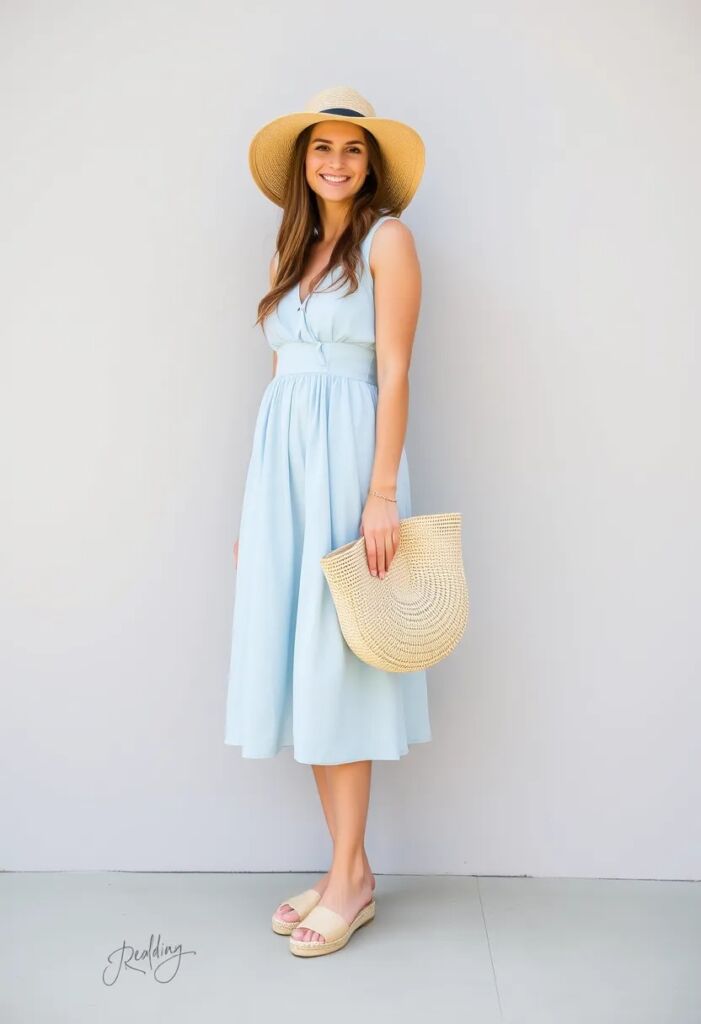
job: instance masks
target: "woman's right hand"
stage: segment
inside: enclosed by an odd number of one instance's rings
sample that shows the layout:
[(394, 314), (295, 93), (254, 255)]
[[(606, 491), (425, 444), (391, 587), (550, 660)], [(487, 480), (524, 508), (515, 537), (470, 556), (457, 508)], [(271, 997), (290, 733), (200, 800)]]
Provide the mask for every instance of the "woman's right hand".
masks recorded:
[(234, 554), (234, 562), (236, 569), (238, 564), (238, 548), (239, 542), (238, 537), (234, 544), (233, 550)]

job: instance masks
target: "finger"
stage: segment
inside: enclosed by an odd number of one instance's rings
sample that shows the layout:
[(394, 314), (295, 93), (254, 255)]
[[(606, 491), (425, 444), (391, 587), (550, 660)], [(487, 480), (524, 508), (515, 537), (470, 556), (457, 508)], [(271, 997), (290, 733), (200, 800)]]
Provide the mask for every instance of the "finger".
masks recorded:
[(367, 558), (369, 570), (373, 576), (377, 576), (377, 551), (374, 536), (368, 537), (366, 534), (365, 541)]
[(381, 533), (378, 538), (377, 545), (377, 567), (380, 578), (384, 577), (386, 571), (385, 542), (385, 537), (384, 533)]
[(386, 535), (385, 540), (385, 557), (386, 571), (389, 571), (394, 556), (393, 535), (393, 531), (389, 530)]

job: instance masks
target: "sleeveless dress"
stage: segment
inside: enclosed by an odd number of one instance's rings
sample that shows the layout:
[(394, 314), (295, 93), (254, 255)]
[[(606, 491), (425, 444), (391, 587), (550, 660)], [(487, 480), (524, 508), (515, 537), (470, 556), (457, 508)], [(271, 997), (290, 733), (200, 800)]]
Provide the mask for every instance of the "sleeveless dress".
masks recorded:
[[(241, 757), (254, 758), (273, 757), (284, 747), (291, 747), (295, 761), (308, 764), (336, 764), (362, 760), (396, 760), (408, 753), (409, 745), (431, 740), (426, 671), (389, 673), (362, 662), (346, 644), (319, 559), (332, 549), (358, 538), (373, 467), (378, 393), (375, 350), (374, 289), (368, 254), (375, 233), (389, 215), (376, 220), (362, 241), (358, 291), (346, 296), (347, 283), (329, 291), (343, 270), (335, 267), (302, 302), (298, 285), (289, 290), (262, 323), (266, 340), (277, 353), (276, 372), (263, 393), (256, 421), (241, 510), (224, 743), (241, 747)], [(400, 520), (412, 514), (408, 462), (403, 448), (397, 473), (397, 510)]]

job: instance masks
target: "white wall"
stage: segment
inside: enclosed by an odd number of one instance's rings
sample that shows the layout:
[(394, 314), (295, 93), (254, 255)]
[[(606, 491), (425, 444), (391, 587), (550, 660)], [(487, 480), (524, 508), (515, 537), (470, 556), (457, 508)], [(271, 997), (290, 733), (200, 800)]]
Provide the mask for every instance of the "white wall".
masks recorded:
[(279, 217), (248, 176), (247, 145), (256, 128), (329, 84), (353, 84), (384, 114), (413, 122), (427, 141), (427, 173), (405, 218), (415, 235), (424, 273), (424, 297), (413, 363), (408, 450), (415, 513), (461, 509), (472, 616), (462, 647), (428, 674), (434, 739), (398, 762), (375, 762), (367, 846), (374, 871), (701, 878), (699, 592), (700, 587), (699, 330), (700, 148), (699, 11), (693, 3), (576, 2), (356, 3), (352, 10), (322, 3), (6, 2), (0, 12), (2, 303), (0, 556), (2, 560), (1, 867), (6, 869), (325, 870), (329, 847), (310, 769), (283, 752), (274, 760), (245, 760), (222, 740), (235, 574), (232, 555), (255, 412), (271, 371), (271, 355), (254, 320)]

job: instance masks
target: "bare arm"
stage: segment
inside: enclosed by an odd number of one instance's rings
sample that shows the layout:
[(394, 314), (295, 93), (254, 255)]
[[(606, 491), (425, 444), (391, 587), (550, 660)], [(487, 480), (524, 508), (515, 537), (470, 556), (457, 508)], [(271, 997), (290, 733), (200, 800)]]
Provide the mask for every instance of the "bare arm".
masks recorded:
[(375, 456), (370, 488), (392, 497), (396, 497), (397, 474), (407, 428), (409, 395), (409, 369), (421, 298), (421, 273), (412, 233), (408, 227), (399, 221), (388, 221), (377, 233), (372, 249), (376, 316), (376, 344), (378, 383), (378, 395)]
[[(388, 221), (378, 229), (371, 248), (371, 268), (374, 278), (378, 398), (376, 418), (376, 444), (370, 488), (389, 498), (396, 499), (398, 470), (407, 429), (409, 398), (409, 369), (421, 298), (421, 272), (412, 232), (402, 221)], [(391, 562), (398, 545), (398, 516), (396, 503), (368, 494), (363, 514), (362, 531), (365, 538), (370, 571), (383, 577)]]
[[(269, 277), (270, 287), (271, 289), (274, 285), (275, 276), (277, 268), (277, 253), (275, 253), (272, 258), (269, 265)], [(277, 352), (273, 351), (272, 374), (275, 377), (277, 364)]]
[[(277, 267), (277, 252), (271, 260), (269, 266), (269, 277), (270, 287), (273, 288), (275, 274)], [(239, 540), (237, 538), (234, 544), (234, 562), (236, 569), (238, 566), (238, 552)], [(272, 373), (274, 378), (276, 372), (277, 360), (277, 352), (273, 351), (273, 368)]]

